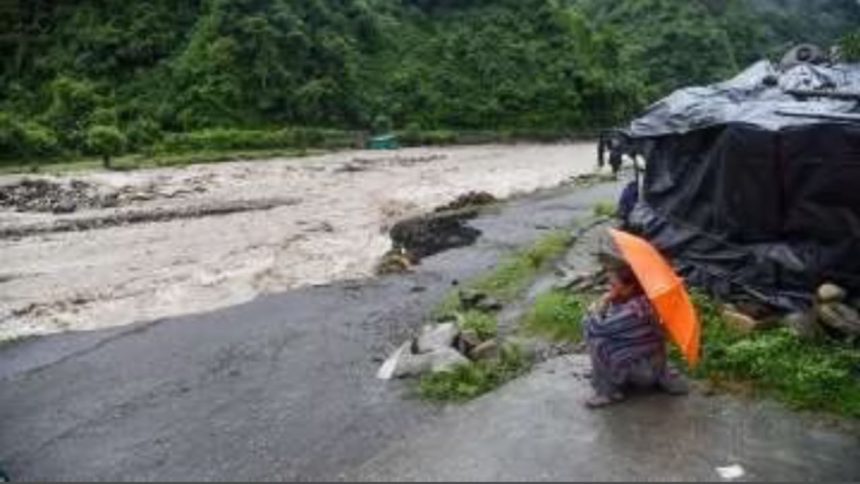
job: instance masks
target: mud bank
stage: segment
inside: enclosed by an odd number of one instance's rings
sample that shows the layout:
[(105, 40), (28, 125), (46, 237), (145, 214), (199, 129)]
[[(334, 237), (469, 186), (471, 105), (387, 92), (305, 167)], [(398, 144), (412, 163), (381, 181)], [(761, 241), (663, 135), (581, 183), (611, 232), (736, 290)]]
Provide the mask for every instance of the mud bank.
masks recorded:
[[(89, 330), (225, 307), (247, 301), (261, 294), (372, 275), (379, 258), (392, 247), (388, 232), (397, 222), (429, 212), (468, 192), (481, 191), (500, 199), (562, 184), (573, 176), (593, 171), (595, 164), (595, 147), (589, 144), (423, 148), (384, 152), (345, 152), (300, 159), (280, 159), (128, 172), (103, 172), (63, 177), (37, 177), (58, 185), (83, 187), (112, 203), (77, 203), (72, 213), (55, 213), (54, 205), (20, 206), (33, 198), (19, 196), (0, 210), (0, 233), (17, 237), (0, 239), (0, 339), (70, 330)], [(0, 188), (21, 183), (26, 176), (0, 177)], [(199, 207), (234, 207), (216, 215)], [(90, 230), (56, 230), (81, 224)], [(131, 217), (138, 223), (125, 223), (124, 217)]]

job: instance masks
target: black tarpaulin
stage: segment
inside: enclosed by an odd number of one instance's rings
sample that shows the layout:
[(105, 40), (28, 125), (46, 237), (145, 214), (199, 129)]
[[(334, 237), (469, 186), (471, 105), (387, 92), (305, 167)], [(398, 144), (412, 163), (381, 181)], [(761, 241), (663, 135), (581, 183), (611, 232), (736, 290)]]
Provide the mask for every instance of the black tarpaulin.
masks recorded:
[(851, 119), (857, 114), (860, 97), (860, 66), (843, 65), (828, 67), (801, 64), (781, 73), (768, 62), (760, 62), (729, 81), (708, 87), (682, 89), (654, 105), (625, 131), (634, 150), (647, 159), (640, 201), (630, 223), (672, 257), (689, 280), (722, 295), (745, 294), (789, 310), (809, 304), (809, 294), (822, 282), (831, 281), (860, 292), (860, 122)]

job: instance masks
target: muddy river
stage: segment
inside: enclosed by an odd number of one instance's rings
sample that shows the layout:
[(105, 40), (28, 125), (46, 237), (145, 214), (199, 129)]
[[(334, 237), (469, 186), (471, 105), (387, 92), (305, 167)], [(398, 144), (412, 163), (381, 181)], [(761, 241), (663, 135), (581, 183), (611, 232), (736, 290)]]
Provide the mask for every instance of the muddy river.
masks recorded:
[[(379, 258), (391, 247), (387, 231), (398, 220), (429, 211), (469, 191), (486, 191), (499, 199), (561, 184), (572, 177), (595, 170), (595, 146), (580, 144), (415, 148), (387, 152), (351, 151), (298, 159), (276, 159), (129, 172), (74, 174), (66, 176), (0, 176), (0, 332), (0, 339), (73, 330), (90, 330), (214, 309), (248, 301), (260, 294), (372, 275)], [(63, 188), (75, 193), (75, 198), (53, 193)]]

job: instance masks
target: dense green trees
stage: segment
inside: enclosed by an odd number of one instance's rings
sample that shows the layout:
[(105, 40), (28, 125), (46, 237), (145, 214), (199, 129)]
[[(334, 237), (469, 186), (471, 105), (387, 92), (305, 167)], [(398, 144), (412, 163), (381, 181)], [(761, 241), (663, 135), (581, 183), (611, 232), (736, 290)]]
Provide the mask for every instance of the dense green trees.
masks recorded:
[(709, 82), (728, 75), (756, 58), (778, 52), (790, 40), (833, 42), (860, 23), (860, 7), (852, 0), (448, 0), (155, 0), (144, 2), (113, 0), (22, 0), (0, 3), (0, 160), (153, 149), (177, 149), (212, 142), (218, 146), (254, 147), (285, 143), (312, 144), (323, 136), (316, 128), (372, 130), (385, 123), (414, 134), (424, 130), (576, 130), (614, 125), (667, 91), (684, 84)]

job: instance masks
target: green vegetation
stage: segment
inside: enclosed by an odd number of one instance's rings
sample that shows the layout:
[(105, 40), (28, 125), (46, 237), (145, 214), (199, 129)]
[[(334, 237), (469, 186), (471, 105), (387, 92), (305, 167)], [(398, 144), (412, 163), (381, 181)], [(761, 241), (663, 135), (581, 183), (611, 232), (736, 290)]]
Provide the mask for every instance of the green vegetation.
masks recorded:
[(111, 157), (119, 155), (122, 151), (126, 142), (125, 136), (114, 126), (95, 125), (89, 128), (86, 134), (86, 146), (94, 153), (102, 157), (104, 168), (110, 168)]
[(842, 50), (842, 55), (846, 61), (855, 62), (860, 62), (860, 30), (845, 37), (842, 41), (840, 46)]
[(717, 385), (729, 388), (740, 387), (770, 395), (797, 408), (828, 411), (854, 417), (860, 417), (860, 375), (856, 374), (860, 366), (860, 349), (834, 341), (810, 342), (802, 340), (785, 328), (746, 335), (736, 332), (723, 321), (717, 303), (699, 295), (695, 298), (703, 326), (703, 361), (693, 373), (696, 377), (709, 379)]
[(461, 329), (465, 331), (474, 331), (480, 340), (485, 341), (493, 338), (497, 335), (498, 327), (498, 322), (494, 316), (480, 311), (472, 310), (461, 314), (461, 318), (459, 324)]
[(578, 342), (582, 340), (582, 321), (586, 311), (586, 297), (563, 291), (552, 291), (538, 296), (530, 310), (524, 318), (524, 328), (528, 331), (544, 336), (553, 341), (562, 342)]
[(464, 402), (485, 394), (495, 389), (526, 372), (530, 365), (517, 347), (510, 345), (506, 345), (501, 348), (499, 359), (482, 361), (458, 366), (451, 371), (427, 375), (420, 380), (419, 389), (421, 397), (429, 400), (443, 402)]
[[(694, 297), (703, 326), (703, 358), (700, 366), (691, 372), (694, 377), (711, 381), (718, 388), (756, 393), (771, 396), (796, 408), (821, 410), (852, 417), (860, 417), (860, 350), (855, 346), (831, 340), (814, 342), (802, 340), (786, 328), (743, 335), (724, 322), (717, 303), (697, 293)], [(583, 296), (557, 291), (540, 295), (524, 320), (525, 329), (556, 341), (579, 342), (582, 334), (581, 323), (586, 308)], [(677, 350), (673, 348), (674, 359), (681, 360)]]
[[(419, 394), (428, 400), (461, 402), (471, 399), (493, 390), (528, 370), (529, 362), (522, 354), (519, 348), (511, 344), (503, 344), (498, 358), (461, 365), (451, 372), (427, 375), (419, 382)], [(527, 289), (548, 263), (562, 254), (569, 244), (570, 236), (566, 231), (557, 231), (544, 236), (530, 247), (512, 254), (491, 272), (469, 284), (468, 288), (503, 302), (511, 302)], [(457, 292), (453, 291), (436, 310), (437, 316), (458, 316), (462, 330), (475, 330), (480, 340), (485, 341), (498, 337), (498, 322), (494, 314), (462, 307)]]
[(565, 251), (570, 242), (570, 234), (566, 231), (557, 231), (546, 235), (529, 248), (516, 253), (501, 264), (490, 274), (476, 281), (471, 287), (477, 290), (502, 301), (511, 301), (523, 292), (546, 265)]
[(595, 217), (602, 218), (610, 218), (614, 217), (617, 212), (617, 208), (616, 205), (610, 202), (598, 202), (594, 207), (593, 211)]
[(686, 84), (715, 81), (763, 55), (780, 54), (788, 42), (811, 40), (829, 45), (850, 32), (860, 21), (860, 7), (852, 0), (688, 0), (476, 0), (159, 0), (129, 3), (118, 0), (82, 0), (77, 2), (31, 1), (4, 2), (0, 15), (0, 163), (24, 165), (98, 156), (136, 153), (158, 157), (197, 151), (325, 148), (358, 145), (362, 133), (395, 130), (407, 144), (483, 139), (484, 132), (503, 139), (524, 136), (552, 140), (563, 134), (589, 132), (621, 122), (670, 89)]
[[(489, 273), (467, 284), (467, 288), (483, 293), (502, 302), (510, 302), (520, 295), (534, 280), (549, 262), (563, 254), (570, 242), (570, 235), (565, 231), (555, 231), (546, 235), (528, 248), (514, 253), (503, 261)], [(457, 292), (455, 291), (448, 295), (434, 312), (438, 316), (451, 315), (462, 311)]]

